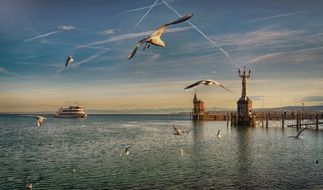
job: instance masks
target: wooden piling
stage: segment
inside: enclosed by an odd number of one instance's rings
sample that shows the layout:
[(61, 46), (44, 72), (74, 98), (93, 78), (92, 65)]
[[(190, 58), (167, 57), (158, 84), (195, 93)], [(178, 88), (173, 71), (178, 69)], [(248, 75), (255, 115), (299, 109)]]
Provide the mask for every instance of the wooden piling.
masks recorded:
[(319, 128), (319, 116), (318, 112), (315, 116), (316, 121), (315, 124), (315, 125), (317, 132)]
[(266, 114), (266, 128), (268, 128), (268, 122), (269, 116), (270, 115)]
[(281, 117), (282, 115), (282, 129), (284, 129), (284, 125), (286, 114), (286, 112), (282, 113)]

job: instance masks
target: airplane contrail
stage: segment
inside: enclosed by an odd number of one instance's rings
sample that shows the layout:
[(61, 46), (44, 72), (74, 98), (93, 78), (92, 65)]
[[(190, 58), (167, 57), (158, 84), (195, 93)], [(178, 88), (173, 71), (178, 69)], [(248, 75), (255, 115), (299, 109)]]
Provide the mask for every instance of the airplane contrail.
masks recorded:
[(34, 40), (35, 39), (36, 39), (48, 36), (55, 34), (59, 32), (62, 32), (60, 31), (53, 31), (51, 32), (37, 36), (32, 38), (26, 39), (24, 40), (25, 42)]
[[(228, 60), (235, 65), (235, 66), (240, 67), (231, 57), (228, 52), (227, 52), (216, 43), (209, 38), (198, 28), (192, 23), (189, 21), (185, 21), (187, 22), (202, 35), (202, 36), (216, 47), (223, 53), (224, 53)], [(180, 17), (181, 17), (183, 16), (179, 13), (166, 2), (163, 0), (161, 1), (176, 14)]]
[(159, 0), (156, 0), (150, 7), (148, 10), (143, 16), (135, 25), (130, 31), (134, 30), (137, 26), (148, 14), (151, 10), (156, 4), (158, 1)]

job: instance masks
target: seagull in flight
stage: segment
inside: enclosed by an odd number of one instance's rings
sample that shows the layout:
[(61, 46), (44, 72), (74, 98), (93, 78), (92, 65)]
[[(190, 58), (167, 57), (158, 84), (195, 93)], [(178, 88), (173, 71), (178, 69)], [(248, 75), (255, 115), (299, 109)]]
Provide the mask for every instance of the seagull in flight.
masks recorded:
[(131, 59), (135, 54), (140, 46), (145, 43), (145, 47), (143, 48), (143, 52), (144, 50), (149, 48), (151, 44), (154, 45), (162, 47), (165, 47), (165, 42), (161, 40), (161, 38), (162, 34), (166, 31), (167, 27), (171, 25), (180, 23), (185, 21), (189, 19), (193, 16), (193, 14), (189, 14), (169, 23), (165, 24), (161, 26), (154, 32), (150, 35), (138, 41), (135, 47), (132, 52), (128, 55), (128, 59)]
[(221, 138), (220, 131), (219, 129), (217, 133), (217, 138), (220, 139)]
[(66, 62), (66, 67), (70, 64), (72, 64), (74, 60), (73, 60), (72, 56), (68, 56)]
[(42, 124), (45, 119), (46, 121), (46, 118), (42, 116), (36, 116), (37, 124), (37, 125), (39, 128)]
[(299, 135), (301, 134), (301, 133), (309, 127), (306, 127), (304, 128), (298, 132), (299, 133), (295, 136), (290, 136), (286, 137), (289, 138), (301, 139), (304, 137)]
[(124, 151), (120, 154), (120, 156), (125, 155), (125, 156), (129, 155), (130, 151), (129, 153), (129, 148), (132, 146), (127, 146)]
[(182, 130), (175, 127), (175, 125), (173, 125), (173, 127), (175, 131), (174, 135), (176, 135), (180, 136), (186, 133), (186, 134), (190, 134), (188, 133), (192, 130)]
[(232, 91), (225, 87), (225, 86), (218, 82), (213, 80), (207, 79), (208, 80), (203, 80), (197, 81), (197, 82), (192, 84), (188, 86), (183, 90), (186, 90), (192, 88), (201, 84), (203, 84), (207, 86), (216, 85), (221, 87), (228, 91), (232, 92)]

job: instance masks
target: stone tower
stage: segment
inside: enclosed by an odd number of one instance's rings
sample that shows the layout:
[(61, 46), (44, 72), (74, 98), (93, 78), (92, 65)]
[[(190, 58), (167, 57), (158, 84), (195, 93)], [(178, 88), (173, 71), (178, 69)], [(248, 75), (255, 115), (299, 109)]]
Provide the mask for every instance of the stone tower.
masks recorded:
[(246, 90), (247, 84), (247, 78), (250, 78), (250, 69), (247, 73), (245, 66), (243, 72), (241, 72), (239, 68), (239, 71), (238, 69), (239, 77), (242, 78), (242, 92), (241, 96), (237, 102), (237, 125), (240, 126), (251, 126), (253, 125), (252, 108), (252, 101), (248, 98), (247, 93), (247, 88)]
[(196, 97), (196, 93), (194, 94), (193, 103), (193, 112), (192, 117), (193, 115), (192, 119), (194, 120), (198, 120), (203, 119), (204, 113), (205, 113), (205, 109), (204, 102), (202, 100), (198, 100), (197, 95)]

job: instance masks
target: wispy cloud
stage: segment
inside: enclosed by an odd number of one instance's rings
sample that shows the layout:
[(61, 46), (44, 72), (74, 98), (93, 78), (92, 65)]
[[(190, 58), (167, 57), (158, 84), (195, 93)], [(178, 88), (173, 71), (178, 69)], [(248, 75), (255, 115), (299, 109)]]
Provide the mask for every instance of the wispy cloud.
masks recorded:
[(265, 21), (279, 18), (291, 16), (298, 14), (304, 13), (306, 11), (296, 11), (298, 12), (293, 12), (281, 14), (271, 16), (259, 18), (249, 20), (246, 22), (252, 22)]
[(99, 57), (103, 54), (107, 52), (106, 51), (102, 51), (100, 52), (95, 54), (81, 61), (75, 63), (73, 67), (78, 67), (83, 64), (85, 64)]
[(101, 31), (95, 34), (106, 35), (110, 35), (115, 33), (115, 30), (113, 29), (108, 29)]
[(301, 102), (302, 101), (309, 102), (323, 102), (323, 96), (309, 96), (302, 98)]
[(11, 72), (6, 69), (2, 67), (0, 67), (0, 74), (12, 75), (16, 75), (15, 76), (19, 74), (12, 72)]
[(52, 31), (45, 34), (43, 34), (30, 38), (23, 40), (26, 42), (31, 41), (36, 39), (45, 37), (53, 35), (57, 33), (64, 32), (62, 31), (67, 31), (75, 29), (75, 27), (71, 25), (62, 25), (58, 27), (58, 30)]
[(73, 30), (76, 28), (74, 26), (70, 25), (62, 25), (57, 28), (64, 31)]
[[(105, 44), (122, 40), (131, 39), (139, 37), (147, 36), (154, 32), (153, 30), (149, 31), (136, 33), (130, 33), (114, 36), (110, 38), (104, 40), (98, 41), (97, 41), (83, 45), (78, 46), (78, 48), (82, 48), (92, 46), (100, 45)], [(192, 29), (192, 27), (181, 27), (177, 28), (171, 28), (166, 31), (166, 33), (180, 32), (185, 31)]]
[[(307, 48), (290, 51), (280, 52), (275, 53), (271, 53), (263, 55), (249, 59), (247, 62), (253, 64), (265, 62), (279, 57), (283, 57), (285, 59), (280, 59), (281, 62), (291, 62), (291, 61), (295, 63), (300, 62), (304, 62), (318, 58), (313, 55), (311, 56), (308, 55), (313, 51), (319, 50), (323, 49), (323, 47), (315, 47), (313, 48)], [(314, 54), (317, 55), (319, 54)]]

